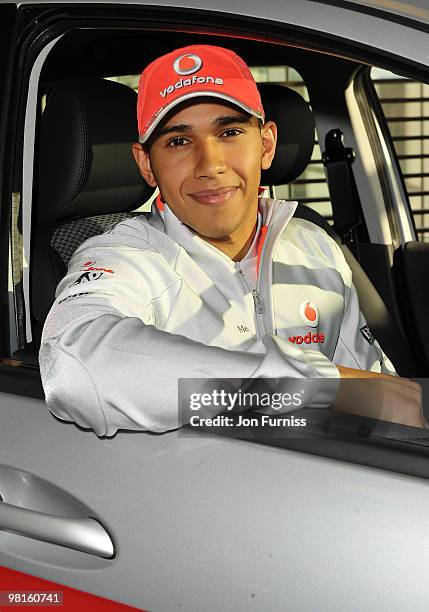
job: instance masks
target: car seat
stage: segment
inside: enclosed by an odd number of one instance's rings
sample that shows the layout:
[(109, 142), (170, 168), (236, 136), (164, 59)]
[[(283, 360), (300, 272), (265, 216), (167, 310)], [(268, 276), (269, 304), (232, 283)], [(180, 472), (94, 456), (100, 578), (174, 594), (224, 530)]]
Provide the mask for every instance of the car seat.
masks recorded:
[(56, 287), (66, 272), (69, 259), (80, 244), (89, 237), (103, 232), (111, 225), (136, 214), (132, 212), (147, 200), (154, 191), (141, 177), (132, 155), (130, 144), (138, 140), (136, 112), (137, 95), (131, 88), (119, 83), (103, 79), (70, 79), (57, 84), (50, 93), (41, 121), (40, 132), (39, 163), (36, 192), (37, 201), (35, 229), (32, 233), (31, 276), (31, 310), (33, 334), (38, 345), (45, 319), (54, 300)]

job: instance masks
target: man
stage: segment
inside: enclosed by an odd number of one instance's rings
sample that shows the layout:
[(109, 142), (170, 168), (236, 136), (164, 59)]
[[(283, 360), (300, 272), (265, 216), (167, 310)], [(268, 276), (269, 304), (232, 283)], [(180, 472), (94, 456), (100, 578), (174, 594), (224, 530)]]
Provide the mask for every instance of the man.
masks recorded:
[[(45, 325), (39, 362), (47, 402), (54, 415), (92, 429), (99, 435), (113, 435), (119, 428), (164, 432), (184, 424), (178, 412), (177, 395), (178, 378), (275, 378), (286, 391), (295, 379), (314, 381), (306, 387), (304, 405), (323, 408), (334, 403), (334, 408), (416, 426), (423, 426), (420, 388), (411, 381), (400, 379), (377, 343), (363, 336), (360, 330), (365, 325), (349, 269), (338, 246), (318, 226), (293, 217), (296, 203), (257, 198), (261, 171), (270, 167), (275, 153), (277, 129), (273, 121), (266, 121), (259, 93), (249, 69), (237, 55), (227, 49), (198, 44), (174, 51), (152, 62), (142, 73), (139, 86), (138, 107), (139, 142), (132, 149), (141, 173), (149, 185), (159, 187), (160, 195), (149, 219), (141, 216), (125, 221), (80, 246), (70, 262), (68, 273), (58, 286), (56, 299)], [(382, 394), (369, 392), (363, 402), (343, 381), (365, 377), (379, 382)], [(213, 406), (207, 410), (213, 417), (221, 410)]]

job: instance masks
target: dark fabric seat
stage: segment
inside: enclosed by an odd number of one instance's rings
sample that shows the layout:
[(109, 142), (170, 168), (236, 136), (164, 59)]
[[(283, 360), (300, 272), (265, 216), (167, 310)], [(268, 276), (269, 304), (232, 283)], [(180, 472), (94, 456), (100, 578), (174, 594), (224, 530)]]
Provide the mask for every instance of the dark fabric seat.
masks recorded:
[(37, 199), (36, 223), (33, 232), (31, 267), (31, 310), (33, 334), (38, 346), (44, 322), (54, 300), (56, 286), (66, 272), (69, 259), (80, 244), (89, 237), (102, 233), (113, 224), (136, 214), (132, 212), (147, 200), (153, 192), (141, 177), (131, 152), (131, 144), (138, 139), (136, 112), (137, 95), (131, 88), (105, 79), (71, 79), (58, 84), (50, 94), (42, 118), (40, 130), (39, 165), (36, 195)]

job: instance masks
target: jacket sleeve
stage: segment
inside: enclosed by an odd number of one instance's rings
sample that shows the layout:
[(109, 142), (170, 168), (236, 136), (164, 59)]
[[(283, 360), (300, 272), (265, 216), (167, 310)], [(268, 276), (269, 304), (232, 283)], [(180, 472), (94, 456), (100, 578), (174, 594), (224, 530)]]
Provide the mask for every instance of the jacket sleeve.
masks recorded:
[(385, 354), (377, 341), (372, 334), (370, 329), (360, 309), (358, 296), (355, 288), (351, 281), (351, 270), (347, 267), (350, 272), (350, 286), (345, 288), (347, 295), (345, 309), (337, 345), (333, 358), (333, 362), (337, 365), (380, 373), (397, 375), (394, 366)]
[[(79, 256), (72, 259), (68, 273), (58, 286), (55, 302), (47, 318), (43, 332), (39, 358), (41, 375), (47, 404), (53, 414), (60, 418), (94, 430), (98, 436), (112, 436), (120, 429), (162, 432), (176, 428), (184, 424), (178, 409), (178, 378), (201, 378), (212, 379), (227, 378), (244, 379), (266, 377), (304, 379), (330, 379), (322, 385), (307, 385), (302, 405), (326, 407), (331, 404), (338, 390), (338, 369), (323, 355), (315, 351), (301, 351), (280, 337), (267, 335), (249, 351), (236, 351), (203, 344), (183, 336), (166, 332), (154, 326), (150, 285), (151, 278), (142, 281), (140, 268), (138, 284), (135, 275), (137, 266), (118, 260), (118, 254), (105, 248), (101, 250), (79, 249)], [(82, 276), (82, 263), (98, 262), (89, 277)], [(117, 264), (113, 274), (101, 262), (114, 259)], [(179, 290), (179, 282), (166, 289), (173, 292)], [(128, 308), (133, 303), (133, 312)]]

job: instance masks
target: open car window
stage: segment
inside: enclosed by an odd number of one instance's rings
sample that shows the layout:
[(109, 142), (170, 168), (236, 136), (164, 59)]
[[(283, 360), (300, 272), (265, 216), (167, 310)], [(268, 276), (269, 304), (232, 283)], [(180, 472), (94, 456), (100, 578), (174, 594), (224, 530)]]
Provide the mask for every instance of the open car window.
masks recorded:
[[(325, 136), (330, 129), (341, 128), (345, 138), (345, 144), (355, 151), (357, 158), (355, 166), (357, 188), (362, 200), (362, 213), (359, 230), (359, 264), (384, 303), (385, 309), (394, 314), (396, 329), (404, 325), (404, 305), (392, 283), (386, 281), (386, 275), (390, 275), (389, 258), (393, 257), (395, 248), (389, 214), (382, 189), (378, 189), (378, 208), (373, 207), (373, 200), (367, 196), (373, 186), (374, 177), (366, 164), (370, 162), (376, 168), (377, 160), (371, 160), (371, 150), (363, 148), (362, 142), (367, 136), (364, 121), (353, 123), (347, 95), (359, 70), (364, 70), (368, 67), (352, 59), (326, 57), (318, 52), (286, 47), (282, 51), (282, 58), (273, 58), (269, 43), (262, 44), (264, 63), (256, 63), (260, 46), (247, 42), (241, 44), (258, 83), (279, 83), (297, 91), (310, 105), (316, 117), (315, 145), (311, 160), (303, 174), (289, 184), (267, 185), (278, 198), (296, 200), (315, 211), (332, 226), (335, 222), (322, 154), (325, 149)], [(56, 42), (41, 64), (38, 80), (38, 98), (33, 107), (34, 153), (31, 178), (24, 174), (23, 181), (34, 181), (34, 191), (30, 203), (31, 213), (20, 214), (27, 203), (16, 199), (11, 239), (12, 260), (25, 250), (22, 240), (26, 232), (31, 236), (30, 249), (25, 252), (24, 267), (29, 264), (33, 290), (37, 286), (39, 259), (36, 255), (34, 238), (38, 225), (38, 212), (44, 204), (37, 190), (41, 124), (46, 101), (67, 73), (62, 60), (76, 49), (92, 43), (90, 31), (73, 30)], [(21, 280), (23, 271), (19, 269), (12, 270), (16, 310), (17, 342), (10, 356), (37, 368), (38, 343), (43, 322), (34, 306), (34, 299), (26, 295)], [(333, 422), (328, 412), (320, 421), (319, 434), (341, 441), (344, 436), (368, 442), (387, 440), (389, 444), (400, 435), (401, 425), (378, 423), (376, 428), (370, 421), (347, 415)], [(110, 68), (108, 56), (100, 51), (102, 70), (95, 61), (91, 68), (91, 77), (111, 80), (136, 90), (138, 75), (130, 58), (130, 66), (124, 58), (122, 69), (118, 70), (113, 60)], [(324, 99), (324, 85), (319, 78), (320, 67), (325, 61), (330, 70), (330, 90), (333, 102)], [(410, 446), (418, 440), (421, 448), (424, 432), (410, 432), (409, 428), (403, 431)], [(299, 440), (280, 444), (291, 444), (306, 450), (314, 449), (314, 441), (301, 436)], [(144, 201), (132, 212), (148, 210), (156, 193)], [(59, 267), (66, 265), (60, 249), (54, 256)], [(123, 32), (118, 38), (123, 49), (127, 48), (127, 33)], [(56, 234), (57, 245), (67, 242), (67, 233)], [(409, 345), (410, 355), (419, 355), (416, 346), (411, 340)], [(141, 44), (134, 32), (130, 40), (137, 48)], [(332, 103), (338, 110), (338, 115), (329, 115), (329, 108)], [(77, 78), (76, 72), (68, 65), (68, 78)], [(104, 50), (103, 44), (95, 41), (95, 48)], [(381, 138), (381, 134), (372, 134), (372, 138)], [(269, 435), (263, 442), (270, 444)], [(53, 248), (48, 240), (46, 248)], [(396, 359), (392, 356), (392, 362), (396, 367)], [(239, 52), (240, 43), (235, 43)], [(93, 51), (93, 58), (99, 56)]]

